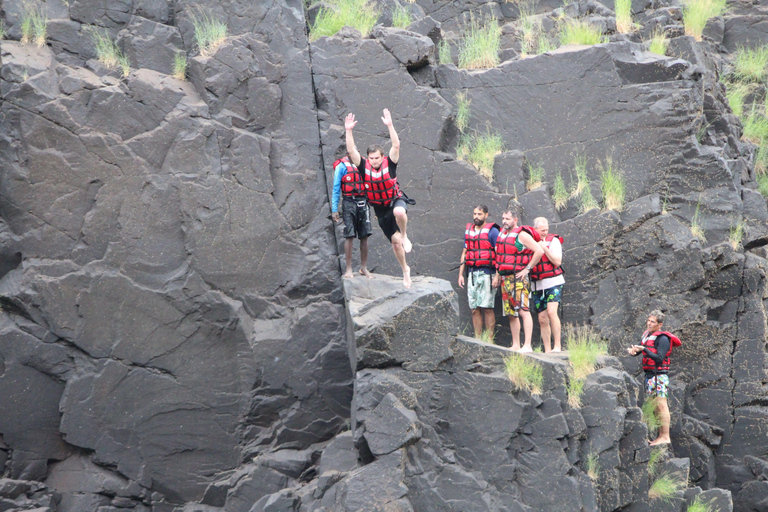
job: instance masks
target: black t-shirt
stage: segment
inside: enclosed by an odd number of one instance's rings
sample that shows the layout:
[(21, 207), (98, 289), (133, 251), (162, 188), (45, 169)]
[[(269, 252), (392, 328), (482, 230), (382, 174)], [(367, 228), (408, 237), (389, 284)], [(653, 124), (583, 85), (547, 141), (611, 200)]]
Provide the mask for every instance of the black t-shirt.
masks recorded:
[[(391, 178), (394, 179), (396, 178), (396, 173), (397, 163), (389, 160), (389, 173)], [(365, 171), (366, 159), (361, 157), (361, 163), (357, 166), (358, 170), (361, 174), (365, 180)]]

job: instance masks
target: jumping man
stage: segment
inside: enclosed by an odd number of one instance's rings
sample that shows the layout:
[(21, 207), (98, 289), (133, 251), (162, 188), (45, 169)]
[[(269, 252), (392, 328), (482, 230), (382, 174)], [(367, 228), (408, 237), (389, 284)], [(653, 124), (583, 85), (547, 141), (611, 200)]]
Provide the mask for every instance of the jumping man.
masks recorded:
[(363, 159), (354, 144), (353, 130), (357, 122), (353, 113), (348, 114), (345, 120), (346, 142), (347, 149), (351, 162), (357, 167), (363, 178), (368, 201), (374, 208), (380, 227), (391, 243), (394, 253), (403, 273), (403, 283), (406, 288), (410, 288), (411, 284), (410, 269), (406, 262), (405, 254), (411, 252), (412, 244), (407, 236), (407, 204), (414, 204), (400, 189), (395, 175), (399, 158), (400, 142), (394, 127), (389, 110), (384, 108), (382, 121), (388, 128), (392, 146), (386, 157), (381, 146), (372, 144), (367, 150), (367, 158)]

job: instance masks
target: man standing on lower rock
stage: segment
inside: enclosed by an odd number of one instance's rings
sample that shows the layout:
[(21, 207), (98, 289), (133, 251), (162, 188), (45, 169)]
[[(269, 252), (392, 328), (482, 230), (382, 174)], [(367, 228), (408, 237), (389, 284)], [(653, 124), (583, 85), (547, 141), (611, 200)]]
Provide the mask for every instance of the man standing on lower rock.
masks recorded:
[[(545, 353), (561, 351), (561, 324), (558, 314), (558, 307), (561, 300), (563, 286), (565, 282), (562, 267), (562, 237), (555, 234), (549, 234), (549, 225), (547, 219), (543, 217), (534, 218), (533, 226), (541, 238), (539, 243), (545, 253), (539, 262), (531, 271), (532, 289), (531, 296), (534, 310), (537, 314)], [(554, 348), (551, 350), (550, 337), (554, 343)]]
[[(537, 232), (530, 226), (517, 226), (518, 214), (510, 209), (504, 212), (502, 216), (502, 229), (496, 241), (496, 263), (497, 273), (494, 277), (493, 286), (502, 288), (502, 299), (504, 316), (508, 316), (512, 337), (512, 350), (518, 350), (522, 352), (532, 352), (531, 344), (533, 323), (529, 306), (530, 281), (528, 276), (531, 270), (538, 262), (543, 254), (543, 250), (538, 243), (540, 238)], [(522, 316), (525, 339), (524, 345), (520, 347), (520, 320)]]
[(369, 278), (373, 277), (367, 269), (368, 243), (368, 237), (372, 234), (369, 207), (361, 176), (356, 167), (352, 164), (344, 151), (343, 154), (337, 154), (338, 159), (334, 163), (334, 181), (332, 199), (332, 217), (335, 222), (340, 222), (338, 210), (339, 197), (342, 196), (342, 211), (344, 226), (346, 269), (343, 278), (352, 278), (352, 256), (353, 242), (356, 235), (360, 242), (360, 251), (361, 263), (360, 274)]
[(655, 310), (650, 313), (646, 323), (647, 330), (643, 334), (640, 345), (633, 345), (627, 349), (628, 353), (634, 356), (643, 353), (642, 364), (645, 375), (646, 400), (655, 400), (655, 409), (661, 423), (658, 436), (650, 445), (667, 444), (671, 442), (670, 435), (670, 414), (668, 404), (668, 397), (670, 357), (673, 348), (681, 345), (680, 339), (666, 331), (662, 331), (664, 318), (664, 314), (660, 310)]
[(472, 312), (472, 320), (476, 339), (480, 338), (484, 330), (490, 331), (491, 340), (495, 333), (495, 319), (494, 306), (497, 288), (491, 285), (495, 274), (495, 247), (500, 227), (494, 223), (488, 223), (487, 219), (489, 215), (487, 205), (478, 205), (473, 212), (473, 222), (466, 225), (465, 232), (465, 245), (461, 256), (458, 283), (462, 289), (465, 284), (465, 268), (469, 268), (469, 274), (467, 278), (467, 293), (469, 305)]
[(383, 109), (382, 121), (388, 128), (392, 145), (387, 157), (379, 145), (371, 145), (367, 151), (367, 158), (362, 158), (355, 145), (353, 134), (353, 130), (357, 122), (353, 113), (348, 114), (345, 120), (346, 144), (350, 159), (362, 175), (368, 201), (374, 207), (380, 227), (392, 244), (393, 251), (403, 272), (403, 283), (406, 289), (411, 287), (410, 268), (407, 264), (405, 254), (411, 252), (412, 244), (407, 235), (407, 205), (415, 203), (400, 190), (396, 175), (397, 164), (399, 160), (400, 142), (394, 127), (391, 115), (388, 109)]

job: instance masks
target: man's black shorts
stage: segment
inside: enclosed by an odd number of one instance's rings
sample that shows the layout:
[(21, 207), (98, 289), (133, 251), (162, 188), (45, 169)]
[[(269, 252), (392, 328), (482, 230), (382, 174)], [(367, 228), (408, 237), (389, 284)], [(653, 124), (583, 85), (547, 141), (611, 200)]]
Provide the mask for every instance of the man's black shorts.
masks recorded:
[(399, 232), (399, 228), (397, 224), (396, 219), (393, 212), (395, 207), (401, 207), (407, 210), (408, 200), (406, 197), (401, 197), (388, 206), (384, 206), (374, 205), (374, 209), (378, 220), (379, 225), (387, 238), (391, 241), (391, 238), (394, 233)]
[(372, 234), (372, 226), (370, 218), (369, 206), (366, 200), (357, 201), (349, 197), (344, 197), (342, 201), (342, 212), (344, 223), (344, 238), (353, 238), (357, 235), (360, 240), (366, 238)]

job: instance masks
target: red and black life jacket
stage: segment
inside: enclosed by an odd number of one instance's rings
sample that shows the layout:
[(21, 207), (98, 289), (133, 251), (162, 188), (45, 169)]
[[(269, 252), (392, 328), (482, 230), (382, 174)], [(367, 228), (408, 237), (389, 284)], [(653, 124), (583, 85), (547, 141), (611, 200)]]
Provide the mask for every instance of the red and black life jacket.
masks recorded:
[(495, 253), (494, 248), (489, 238), (490, 230), (495, 227), (499, 229), (498, 225), (494, 223), (487, 223), (483, 225), (479, 231), (475, 231), (473, 223), (468, 223), (465, 232), (465, 243), (466, 247), (465, 264), (469, 267), (484, 267), (494, 265), (495, 259)]
[[(534, 266), (530, 273), (531, 280), (535, 281), (557, 276), (563, 274), (562, 266), (556, 267), (547, 257), (545, 253), (541, 258), (538, 264)], [(553, 239), (557, 237), (562, 245), (563, 242), (563, 238), (556, 234), (548, 234), (544, 240), (548, 249), (550, 246)]]
[(537, 243), (540, 239), (539, 233), (529, 226), (520, 226), (506, 233), (501, 232), (498, 237), (496, 243), (496, 267), (500, 273), (507, 275), (521, 271), (530, 261), (531, 255), (534, 253), (529, 249), (523, 246), (522, 249), (518, 249), (517, 238), (520, 232), (525, 231), (531, 235)]
[(645, 331), (642, 338), (641, 343), (649, 352), (657, 353), (655, 346), (655, 340), (660, 335), (666, 335), (670, 340), (670, 347), (667, 353), (664, 357), (662, 364), (657, 366), (655, 361), (644, 353), (642, 360), (642, 366), (644, 370), (665, 373), (669, 371), (670, 363), (670, 355), (674, 347), (682, 346), (679, 338), (667, 331), (657, 331), (650, 335), (648, 331)]
[(341, 190), (343, 196), (348, 197), (362, 196), (366, 195), (363, 184), (363, 179), (357, 168), (353, 165), (347, 156), (346, 156), (333, 163), (334, 170), (339, 163), (344, 163), (347, 172), (341, 179)]
[(389, 159), (385, 156), (382, 160), (381, 166), (377, 169), (373, 169), (368, 159), (365, 159), (365, 168), (364, 185), (369, 203), (376, 205), (388, 205), (392, 201), (402, 196), (396, 178), (391, 178), (389, 172)]

